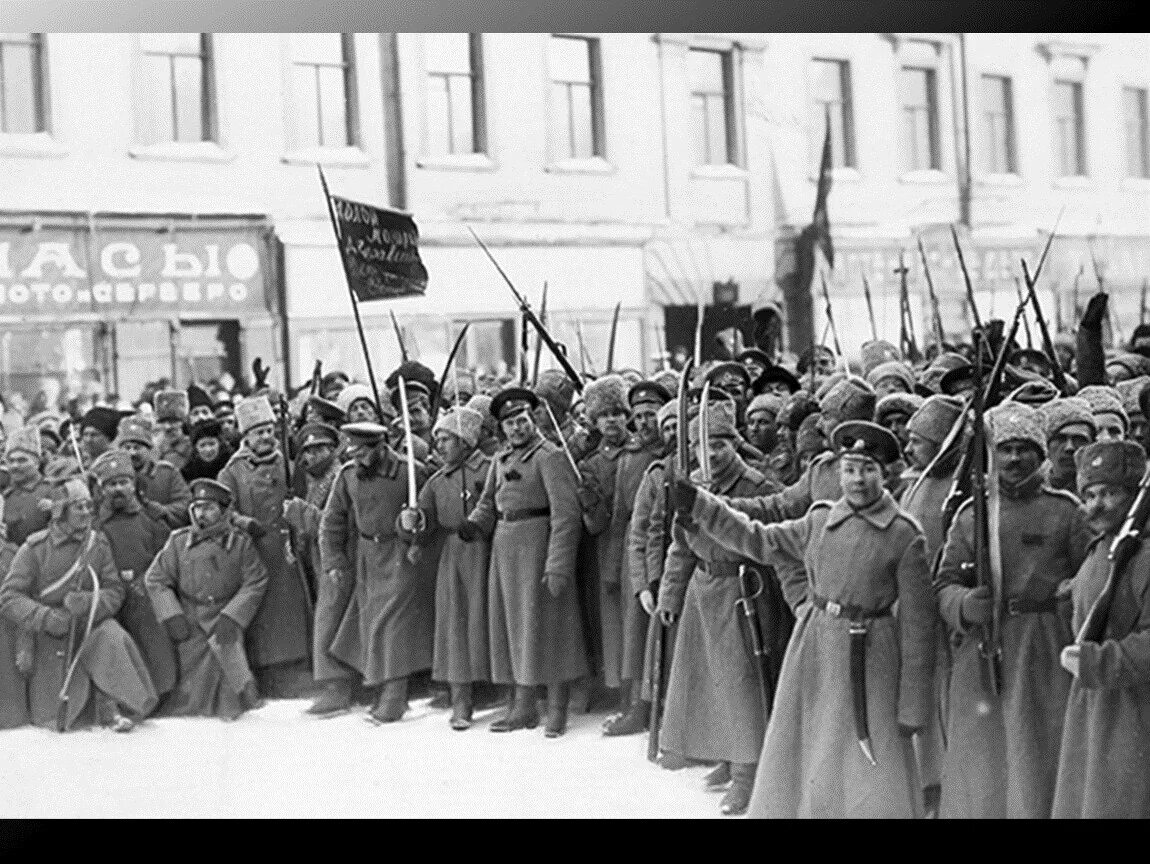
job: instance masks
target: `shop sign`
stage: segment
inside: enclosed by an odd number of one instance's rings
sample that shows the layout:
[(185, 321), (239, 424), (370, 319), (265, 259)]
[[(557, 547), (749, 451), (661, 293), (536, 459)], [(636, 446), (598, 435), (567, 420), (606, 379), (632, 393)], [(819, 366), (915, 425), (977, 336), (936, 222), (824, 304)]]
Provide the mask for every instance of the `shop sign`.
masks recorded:
[(152, 230), (103, 230), (97, 227), (95, 231), (48, 228), (21, 232), (10, 229), (0, 233), (0, 315), (61, 314), (91, 312), (113, 316), (129, 313), (141, 316), (203, 311), (228, 316), (243, 310), (265, 309), (265, 248), (259, 231), (190, 230), (159, 233)]

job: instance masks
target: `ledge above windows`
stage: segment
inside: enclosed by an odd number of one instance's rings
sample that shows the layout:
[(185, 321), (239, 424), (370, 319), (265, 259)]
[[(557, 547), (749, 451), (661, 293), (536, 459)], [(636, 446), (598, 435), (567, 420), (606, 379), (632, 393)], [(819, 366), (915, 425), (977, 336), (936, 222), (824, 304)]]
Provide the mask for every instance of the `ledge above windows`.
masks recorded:
[(691, 176), (704, 179), (731, 180), (745, 180), (749, 174), (745, 169), (733, 164), (724, 164), (720, 165), (697, 165), (691, 168)]
[(935, 169), (908, 171), (900, 175), (899, 182), (912, 185), (937, 185), (952, 184), (954, 180), (951, 175), (943, 171)]
[(357, 147), (311, 147), (289, 151), (281, 155), (281, 161), (286, 164), (297, 165), (318, 165), (353, 168), (369, 168), (371, 164), (371, 158), (366, 152)]
[(586, 174), (607, 175), (615, 173), (616, 169), (614, 165), (601, 157), (592, 157), (588, 158), (564, 159), (552, 162), (544, 167), (548, 173), (569, 174)]
[(1025, 183), (1023, 179), (1018, 173), (987, 173), (989, 174), (978, 175), (974, 177), (974, 184), (982, 186), (1021, 186)]
[(484, 172), (496, 170), (498, 166), (490, 156), (484, 153), (471, 153), (467, 154), (453, 154), (433, 156), (425, 156), (417, 158), (415, 164), (419, 169), (434, 170), (474, 172)]
[[(850, 166), (840, 166), (831, 168), (831, 177), (833, 183), (845, 183), (849, 184), (858, 183), (863, 181), (863, 175), (857, 168)], [(808, 172), (807, 179), (813, 183), (817, 183), (819, 178), (818, 170)]]
[(46, 131), (36, 133), (0, 133), (0, 156), (11, 157), (52, 158), (61, 158), (68, 155), (68, 151), (58, 143)]
[(170, 161), (216, 163), (226, 163), (235, 159), (235, 154), (222, 148), (214, 142), (206, 141), (204, 142), (171, 142), (149, 145), (138, 145), (129, 149), (129, 155), (136, 159), (147, 161)]
[(1093, 186), (1093, 181), (1090, 177), (1078, 175), (1055, 178), (1052, 182), (1053, 188), (1060, 189), (1084, 189)]

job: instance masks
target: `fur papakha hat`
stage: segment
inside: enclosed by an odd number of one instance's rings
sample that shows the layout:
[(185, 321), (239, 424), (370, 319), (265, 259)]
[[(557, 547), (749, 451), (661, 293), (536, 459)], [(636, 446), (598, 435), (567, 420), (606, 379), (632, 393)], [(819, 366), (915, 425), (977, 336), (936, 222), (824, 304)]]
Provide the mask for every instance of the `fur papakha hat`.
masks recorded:
[(583, 399), (588, 420), (594, 423), (599, 416), (610, 413), (630, 414), (627, 398), (628, 385), (621, 375), (612, 374), (601, 377), (585, 386), (583, 393)]
[(484, 417), (477, 411), (464, 406), (450, 408), (441, 414), (434, 426), (433, 432), (445, 431), (462, 439), (468, 446), (473, 448), (477, 445)]

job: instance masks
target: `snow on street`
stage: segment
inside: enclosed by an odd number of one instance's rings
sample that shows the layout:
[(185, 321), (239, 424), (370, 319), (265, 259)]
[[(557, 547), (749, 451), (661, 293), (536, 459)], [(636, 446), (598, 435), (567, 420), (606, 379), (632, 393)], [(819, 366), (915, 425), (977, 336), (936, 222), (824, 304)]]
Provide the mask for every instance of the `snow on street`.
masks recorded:
[(64, 735), (32, 727), (0, 732), (0, 817), (362, 817), (486, 817), (719, 818), (720, 794), (703, 791), (704, 766), (669, 772), (646, 761), (646, 735), (606, 739), (599, 730), (604, 714), (572, 715), (567, 734), (557, 740), (544, 739), (542, 728), (493, 735), (487, 728), (498, 710), (478, 711), (473, 729), (455, 733), (446, 724), (450, 712), (429, 710), (427, 700), (416, 701), (402, 722), (378, 727), (365, 721), (366, 708), (326, 720), (305, 716), (306, 700), (279, 700), (230, 724), (213, 718), (172, 718), (147, 721), (127, 736), (100, 729), (83, 729)]

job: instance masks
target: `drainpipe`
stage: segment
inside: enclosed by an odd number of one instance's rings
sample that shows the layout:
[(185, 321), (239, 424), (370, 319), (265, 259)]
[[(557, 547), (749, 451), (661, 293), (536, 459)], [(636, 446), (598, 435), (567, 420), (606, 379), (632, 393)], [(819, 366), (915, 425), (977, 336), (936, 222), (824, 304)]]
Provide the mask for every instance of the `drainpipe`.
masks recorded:
[(404, 142), (398, 52), (398, 33), (381, 33), (380, 38), (380, 49), (388, 194), (389, 205), (396, 209), (407, 210), (406, 156)]
[(958, 33), (961, 108), (962, 116), (962, 170), (958, 173), (959, 189), (959, 221), (969, 229), (972, 223), (972, 187), (971, 142), (969, 114), (968, 75), (965, 33)]

